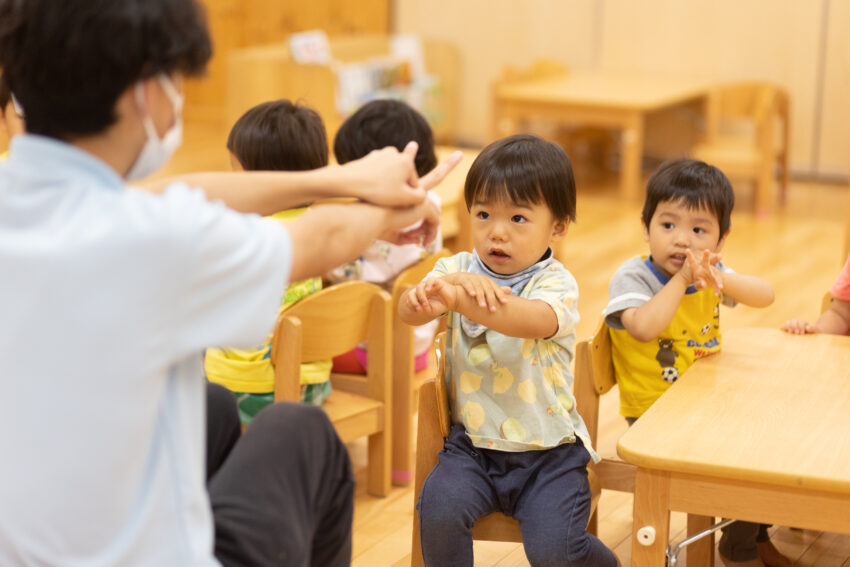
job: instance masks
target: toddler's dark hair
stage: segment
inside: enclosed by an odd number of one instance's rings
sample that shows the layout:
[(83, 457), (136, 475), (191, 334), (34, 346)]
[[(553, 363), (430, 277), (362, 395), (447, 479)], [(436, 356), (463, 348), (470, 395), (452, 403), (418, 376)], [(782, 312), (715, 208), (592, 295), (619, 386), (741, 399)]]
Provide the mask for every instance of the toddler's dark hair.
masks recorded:
[(259, 104), (245, 112), (233, 126), (227, 140), (227, 148), (236, 158), (245, 170), (267, 170), (300, 171), (316, 169), (328, 165), (328, 144), (324, 123), (316, 111), (306, 106), (283, 99)]
[(374, 150), (394, 145), (401, 152), (410, 141), (416, 141), (419, 145), (415, 161), (416, 169), (419, 176), (425, 175), (437, 165), (433, 133), (428, 123), (420, 113), (403, 101), (391, 99), (382, 99), (368, 102), (346, 119), (337, 132), (334, 143), (334, 154), (337, 160), (341, 164), (361, 158)]
[(544, 202), (558, 221), (575, 221), (576, 209), (576, 186), (570, 161), (564, 150), (558, 145), (529, 134), (517, 134), (496, 141), (485, 147), (473, 162), (466, 179), (464, 191), (465, 202), (469, 210), (476, 201), (503, 198), (515, 203), (526, 203), (537, 204)]
[(648, 181), (645, 201), (642, 213), (642, 221), (647, 228), (658, 205), (662, 202), (681, 202), (691, 209), (705, 208), (714, 214), (718, 221), (721, 239), (728, 231), (731, 223), (731, 214), (735, 200), (733, 188), (725, 174), (716, 167), (694, 159), (683, 158), (663, 163)]

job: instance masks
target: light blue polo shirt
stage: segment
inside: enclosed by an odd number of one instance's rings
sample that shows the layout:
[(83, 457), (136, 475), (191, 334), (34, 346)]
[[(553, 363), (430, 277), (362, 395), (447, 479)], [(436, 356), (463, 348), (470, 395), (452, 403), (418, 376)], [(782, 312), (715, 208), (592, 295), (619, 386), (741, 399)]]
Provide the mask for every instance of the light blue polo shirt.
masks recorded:
[(207, 202), (202, 191), (177, 184), (160, 196), (125, 188), (125, 182), (105, 163), (67, 143), (28, 134), (14, 138), (9, 160), (0, 165), (0, 382), (3, 406), (0, 418), (0, 564), (160, 566), (215, 565), (211, 511), (205, 487), (205, 395), (201, 351), (207, 344), (252, 345), (262, 341), (273, 325), (283, 285), (291, 268), (291, 240), (282, 225)]

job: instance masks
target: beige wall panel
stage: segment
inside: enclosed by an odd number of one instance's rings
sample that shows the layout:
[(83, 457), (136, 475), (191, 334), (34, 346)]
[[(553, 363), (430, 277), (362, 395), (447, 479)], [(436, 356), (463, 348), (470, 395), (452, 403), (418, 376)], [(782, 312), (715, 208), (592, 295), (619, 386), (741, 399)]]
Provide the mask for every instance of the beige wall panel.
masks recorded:
[[(526, 1), (486, 0), (396, 0), (395, 5), (395, 30), (439, 37), (457, 43), (463, 64), (459, 132), (461, 140), (483, 142), (490, 138), (490, 84), (504, 64), (524, 65), (538, 57), (556, 58), (572, 68), (630, 69), (702, 75), (717, 82), (759, 78), (785, 85), (792, 94), (792, 167), (797, 171), (814, 172), (813, 156), (822, 1), (768, 0), (718, 0), (713, 2), (668, 0)], [(850, 4), (832, 0), (831, 27), (840, 29), (830, 34), (833, 44), (850, 42), (846, 21), (850, 20)], [(833, 62), (830, 69), (840, 80), (830, 77), (830, 105), (834, 106), (847, 87), (850, 50), (844, 46), (843, 62)], [(845, 143), (838, 134), (829, 134), (830, 142), (821, 143), (822, 150), (831, 145), (829, 158), (824, 153), (824, 164), (836, 162), (834, 155), (844, 151), (845, 163), (850, 162), (850, 150), (840, 150)], [(647, 150), (653, 149), (651, 127), (648, 132)], [(672, 118), (693, 121), (692, 113)], [(835, 131), (846, 124), (850, 128), (850, 120), (835, 125)]]
[(532, 59), (545, 57), (558, 60), (573, 68), (589, 68), (593, 65), (594, 47), (594, 12), (596, 4), (579, 0), (466, 0), (459, 2), (448, 0), (397, 0), (394, 4), (394, 31), (401, 33), (414, 33), (455, 43), (460, 54), (461, 73), (458, 136), (461, 141), (481, 144), (490, 140), (492, 119), (491, 86), (503, 66), (510, 64), (520, 66), (527, 65)]
[(836, 175), (846, 176), (850, 167), (850, 4), (844, 0), (831, 0), (829, 6), (823, 106), (819, 140), (818, 170), (825, 175)]
[(698, 74), (718, 82), (746, 79), (761, 79), (775, 82), (789, 89), (792, 99), (792, 168), (798, 171), (811, 171), (814, 165), (811, 158), (813, 142), (822, 3), (787, 0), (719, 0), (712, 2), (682, 2), (671, 0), (647, 0), (637, 3), (624, 0), (604, 1), (601, 64), (603, 68)]

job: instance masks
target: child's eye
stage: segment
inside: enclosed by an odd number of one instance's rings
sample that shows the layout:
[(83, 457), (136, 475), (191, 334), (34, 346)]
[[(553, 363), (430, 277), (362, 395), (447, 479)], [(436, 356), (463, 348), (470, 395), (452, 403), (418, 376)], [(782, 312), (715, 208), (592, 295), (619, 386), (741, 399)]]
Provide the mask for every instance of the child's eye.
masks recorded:
[(669, 222), (664, 222), (660, 225), (665, 229), (671, 229), (674, 227), (673, 223)]
[(514, 215), (511, 217), (511, 221), (515, 223), (522, 223), (526, 222), (526, 218), (521, 215)]
[(703, 228), (699, 227), (696, 227), (692, 230), (697, 234), (705, 234), (706, 232), (707, 231)]
[(480, 211), (476, 213), (476, 218), (483, 220), (485, 220), (489, 218), (489, 214), (484, 211)]

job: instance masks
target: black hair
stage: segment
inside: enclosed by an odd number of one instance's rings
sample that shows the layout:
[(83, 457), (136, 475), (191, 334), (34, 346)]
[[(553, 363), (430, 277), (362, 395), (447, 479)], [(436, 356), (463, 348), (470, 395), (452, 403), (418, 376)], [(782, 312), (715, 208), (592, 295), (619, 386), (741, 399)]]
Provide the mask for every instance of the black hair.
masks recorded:
[(496, 141), (484, 148), (474, 161), (467, 175), (464, 190), (464, 199), (469, 210), (475, 201), (503, 198), (515, 203), (528, 203), (537, 204), (544, 202), (558, 221), (575, 221), (576, 209), (576, 186), (570, 161), (564, 150), (558, 145), (529, 134), (517, 134)]
[(735, 200), (733, 188), (725, 174), (716, 167), (697, 160), (683, 158), (663, 163), (650, 178), (647, 184), (646, 196), (642, 213), (642, 221), (648, 228), (659, 202), (681, 202), (691, 209), (706, 209), (712, 212), (718, 221), (721, 239), (729, 230), (731, 223), (731, 214)]
[(0, 65), (9, 87), (25, 110), (27, 131), (56, 138), (67, 139), (100, 133), (117, 121), (116, 103), (121, 94), (137, 81), (178, 71), (190, 76), (201, 75), (213, 51), (202, 7), (194, 0), (0, 0)]
[(11, 100), (11, 92), (5, 80), (4, 76), (0, 73), (0, 114), (4, 114), (7, 107)]
[(316, 111), (299, 103), (294, 103), (284, 99), (259, 104), (245, 112), (236, 122), (230, 132), (227, 142), (227, 148), (236, 158), (245, 170), (275, 170), (300, 171), (320, 168), (328, 164), (328, 144), (324, 123)]
[(419, 146), (415, 160), (415, 164), (418, 175), (423, 176), (437, 165), (433, 133), (428, 123), (420, 113), (403, 101), (391, 99), (382, 99), (368, 102), (346, 119), (340, 127), (334, 139), (334, 153), (338, 163), (342, 164), (363, 157), (374, 150), (394, 145), (401, 152), (410, 141), (416, 141)]

